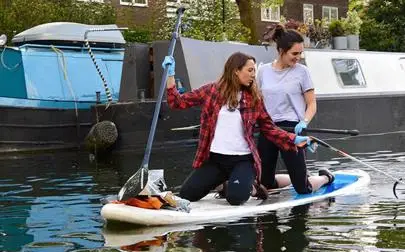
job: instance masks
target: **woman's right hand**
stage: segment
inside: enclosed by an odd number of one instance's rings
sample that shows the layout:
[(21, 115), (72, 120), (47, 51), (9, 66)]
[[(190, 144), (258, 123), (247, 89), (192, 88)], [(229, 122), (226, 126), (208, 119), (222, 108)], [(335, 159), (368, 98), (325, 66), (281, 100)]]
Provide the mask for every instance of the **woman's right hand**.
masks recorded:
[(168, 70), (168, 76), (174, 76), (175, 74), (175, 61), (173, 56), (165, 56), (165, 58), (163, 62), (162, 63), (162, 67), (164, 70), (167, 66)]

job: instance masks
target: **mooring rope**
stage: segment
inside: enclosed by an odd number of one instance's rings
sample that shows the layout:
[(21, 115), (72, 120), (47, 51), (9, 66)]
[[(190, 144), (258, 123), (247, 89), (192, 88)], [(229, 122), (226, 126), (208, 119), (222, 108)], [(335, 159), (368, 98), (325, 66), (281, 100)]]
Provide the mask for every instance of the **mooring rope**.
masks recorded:
[(21, 61), (13, 66), (9, 66), (5, 63), (4, 56), (7, 48), (11, 48), (7, 46), (4, 46), (2, 52), (1, 51), (0, 61), (3, 67), (8, 70), (10, 71), (14, 71), (16, 68), (20, 66), (22, 62), (22, 58), (21, 57)]
[(102, 80), (108, 102), (107, 107), (113, 102), (111, 93), (106, 80), (103, 74), (102, 73), (100, 68), (91, 49), (89, 41), (87, 36), (89, 32), (94, 32), (109, 31), (126, 30), (129, 28), (94, 28), (86, 30), (86, 31), (84, 35), (84, 42), (93, 63), (94, 64), (99, 75)]
[[(77, 103), (78, 101), (73, 88), (67, 72), (67, 65), (65, 59), (64, 52), (58, 48), (52, 45), (51, 44), (51, 49), (56, 53), (58, 60), (60, 66), (62, 70), (64, 78), (69, 89), (69, 90), (74, 102), (76, 121), (76, 136), (78, 140), (79, 140), (80, 137), (80, 124), (78, 110), (78, 105)], [(79, 141), (78, 141), (78, 145), (80, 148), (80, 141)]]

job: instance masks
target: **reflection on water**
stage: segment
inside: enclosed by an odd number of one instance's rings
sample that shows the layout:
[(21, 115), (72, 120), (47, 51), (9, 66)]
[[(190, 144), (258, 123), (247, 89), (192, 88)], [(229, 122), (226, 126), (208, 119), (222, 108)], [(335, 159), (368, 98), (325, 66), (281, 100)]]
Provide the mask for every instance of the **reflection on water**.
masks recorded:
[[(327, 149), (319, 147), (317, 153), (308, 155), (309, 169), (315, 173), (321, 167), (327, 167), (333, 170), (352, 168), (363, 168), (370, 173), (372, 179), (369, 189), (354, 195), (343, 196), (329, 200), (282, 210), (225, 224), (194, 225), (167, 227), (137, 227), (118, 224), (105, 225), (98, 214), (101, 208), (100, 199), (117, 193), (128, 177), (138, 169), (143, 155), (127, 152), (105, 156), (97, 162), (91, 162), (87, 153), (51, 153), (38, 156), (3, 156), (0, 160), (0, 251), (74, 251), (96, 249), (107, 251), (121, 250), (130, 251), (313, 251), (377, 251), (383, 247), (385, 251), (405, 249), (405, 200), (396, 200), (392, 193), (393, 181), (382, 174), (340, 157)], [(396, 134), (338, 139), (329, 139), (328, 143), (351, 154), (373, 166), (397, 177), (405, 176), (405, 134)], [(150, 167), (155, 168), (164, 168), (166, 173), (166, 181), (171, 190), (177, 191), (182, 181), (189, 173), (195, 149), (186, 147), (173, 150), (153, 150)]]

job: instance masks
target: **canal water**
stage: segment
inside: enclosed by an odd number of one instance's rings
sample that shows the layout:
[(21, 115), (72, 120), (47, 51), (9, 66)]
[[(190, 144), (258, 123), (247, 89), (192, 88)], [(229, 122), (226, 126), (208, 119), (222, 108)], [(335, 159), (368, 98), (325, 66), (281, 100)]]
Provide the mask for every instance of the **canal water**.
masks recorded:
[[(328, 149), (319, 146), (317, 153), (308, 156), (309, 170), (314, 173), (321, 167), (327, 167), (332, 170), (360, 168), (370, 173), (372, 179), (369, 187), (352, 195), (343, 196), (302, 206), (271, 212), (258, 216), (204, 225), (191, 225), (171, 227), (137, 227), (126, 225), (105, 225), (100, 217), (101, 199), (116, 194), (131, 174), (139, 168), (143, 154), (129, 151), (101, 157), (95, 160), (85, 152), (69, 152), (47, 153), (39, 155), (10, 155), (0, 157), (0, 251), (398, 251), (405, 250), (405, 191), (400, 192), (400, 200), (395, 199), (392, 192), (393, 181), (382, 174), (344, 158), (339, 157)], [(334, 146), (347, 152), (373, 166), (397, 177), (405, 177), (405, 131), (385, 134), (335, 139), (328, 138), (327, 142)], [(178, 191), (181, 183), (190, 171), (195, 148), (185, 147), (167, 150), (163, 149), (153, 150), (150, 164), (152, 168), (164, 168), (166, 182), (172, 191)]]

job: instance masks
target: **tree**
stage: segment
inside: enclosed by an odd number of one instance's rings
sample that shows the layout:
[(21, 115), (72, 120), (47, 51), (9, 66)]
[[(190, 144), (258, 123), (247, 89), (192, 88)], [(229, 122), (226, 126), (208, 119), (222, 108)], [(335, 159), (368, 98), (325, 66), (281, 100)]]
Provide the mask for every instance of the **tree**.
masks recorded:
[[(216, 41), (231, 40), (235, 41), (248, 42), (249, 34), (248, 30), (239, 22), (237, 5), (230, 0), (219, 1), (217, 0), (206, 0), (204, 1), (196, 1), (191, 5), (189, 5), (182, 20), (182, 36), (201, 40), (212, 41)], [(176, 18), (174, 17), (165, 22), (158, 21), (161, 25), (158, 34), (153, 35), (155, 39), (169, 39), (173, 30), (174, 24)]]
[(0, 32), (5, 33), (10, 38), (16, 34), (37, 25), (52, 22), (73, 22), (89, 24), (114, 24), (116, 20), (115, 14), (115, 10), (111, 4), (109, 3), (102, 4), (93, 2), (82, 2), (75, 0), (15, 0), (11, 1), (7, 0), (2, 0), (0, 7)]
[(247, 42), (248, 36), (248, 32), (246, 28), (242, 26), (238, 19), (238, 10), (234, 3), (229, 0), (223, 0), (223, 2), (216, 0), (207, 0), (194, 2), (192, 6), (186, 13), (184, 19), (185, 28), (183, 34), (184, 36), (202, 40), (213, 41), (231, 40), (236, 41)]
[(282, 6), (285, 0), (235, 0), (239, 10), (240, 18), (241, 23), (250, 30), (249, 44), (259, 44), (259, 36), (257, 30), (256, 24), (255, 9), (262, 7), (269, 7)]
[(365, 0), (350, 0), (348, 4), (348, 10), (351, 11), (355, 10), (356, 11), (359, 13), (361, 13), (364, 9), (367, 1)]
[(405, 16), (402, 14), (405, 13), (405, 1), (371, 0), (365, 8), (364, 15), (364, 22), (360, 31), (361, 37), (361, 47), (369, 50), (390, 51), (405, 52)]

